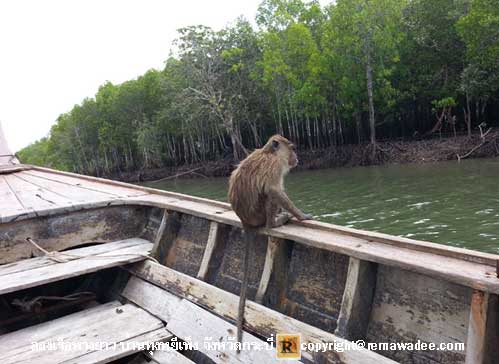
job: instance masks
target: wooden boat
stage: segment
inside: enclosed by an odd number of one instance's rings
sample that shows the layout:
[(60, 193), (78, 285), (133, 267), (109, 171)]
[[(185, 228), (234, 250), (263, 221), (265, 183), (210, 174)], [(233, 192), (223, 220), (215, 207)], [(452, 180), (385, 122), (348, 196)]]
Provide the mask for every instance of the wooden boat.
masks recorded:
[[(43, 168), (19, 164), (7, 149), (0, 136), (0, 238), (0, 363), (277, 363), (275, 350), (234, 350), (235, 325), (241, 272), (242, 248), (240, 222), (226, 203)], [(336, 343), (337, 348), (363, 339), (366, 343), (465, 343), (465, 348), (450, 350), (391, 350), (387, 347), (353, 350), (301, 351), (301, 363), (498, 363), (499, 325), (498, 305), (499, 283), (496, 266), (499, 256), (317, 222), (294, 222), (276, 229), (262, 229), (254, 251), (243, 341), (264, 344), (277, 333), (300, 333), (303, 344)], [(156, 350), (153, 345), (139, 352), (133, 343), (169, 342), (171, 350)], [(103, 342), (117, 344), (102, 347)]]

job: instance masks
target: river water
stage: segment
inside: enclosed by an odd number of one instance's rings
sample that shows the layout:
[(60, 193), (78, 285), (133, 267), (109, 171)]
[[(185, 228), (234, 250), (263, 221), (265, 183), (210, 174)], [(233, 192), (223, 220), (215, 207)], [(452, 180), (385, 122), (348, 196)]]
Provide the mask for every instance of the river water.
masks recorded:
[[(494, 159), (481, 159), (418, 165), (397, 165), (332, 169), (291, 173), (286, 180), (286, 189), (291, 199), (304, 211), (313, 215), (316, 220), (367, 230), (376, 231), (422, 240), (494, 253), (499, 253), (499, 158)], [(227, 178), (207, 178), (205, 179), (181, 179), (145, 184), (151, 187), (219, 200), (226, 201)]]

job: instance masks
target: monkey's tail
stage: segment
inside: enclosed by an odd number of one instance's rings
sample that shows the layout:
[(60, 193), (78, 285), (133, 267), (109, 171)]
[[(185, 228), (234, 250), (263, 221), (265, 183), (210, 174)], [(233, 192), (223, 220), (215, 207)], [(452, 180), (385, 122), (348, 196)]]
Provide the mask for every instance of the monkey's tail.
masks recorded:
[(239, 304), (238, 308), (237, 331), (237, 341), (240, 345), (237, 350), (237, 353), (239, 353), (242, 346), (242, 338), (245, 306), (247, 294), (247, 290), (249, 279), (249, 267), (250, 255), (252, 251), (253, 241), (256, 233), (254, 229), (246, 227), (243, 227), (243, 242), (244, 246), (243, 269), (243, 278), (241, 284)]

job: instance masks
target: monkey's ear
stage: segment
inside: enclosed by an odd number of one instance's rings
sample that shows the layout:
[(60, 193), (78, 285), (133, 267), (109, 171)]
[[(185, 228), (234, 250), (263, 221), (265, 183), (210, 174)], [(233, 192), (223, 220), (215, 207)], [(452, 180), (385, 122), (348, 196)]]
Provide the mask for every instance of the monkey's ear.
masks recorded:
[(273, 151), (276, 151), (278, 149), (279, 145), (279, 141), (275, 140), (273, 140), (272, 143), (272, 147)]

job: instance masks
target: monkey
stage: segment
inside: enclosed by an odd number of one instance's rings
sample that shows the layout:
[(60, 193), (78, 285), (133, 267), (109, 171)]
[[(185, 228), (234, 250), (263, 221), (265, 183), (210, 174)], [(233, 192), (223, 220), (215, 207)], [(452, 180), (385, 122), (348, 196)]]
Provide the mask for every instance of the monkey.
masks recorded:
[(237, 321), (237, 342), (242, 343), (242, 331), (247, 288), (249, 276), (249, 264), (251, 247), (255, 237), (257, 228), (264, 226), (268, 228), (278, 227), (288, 222), (292, 215), (299, 220), (311, 220), (312, 216), (303, 212), (297, 208), (284, 191), (284, 178), (292, 168), (297, 166), (298, 160), (294, 145), (287, 139), (280, 135), (273, 135), (262, 148), (255, 150), (242, 161), (232, 173), (229, 179), (228, 198), (233, 210), (240, 219), (243, 227), (244, 258), (243, 263), (243, 277), (241, 285)]

